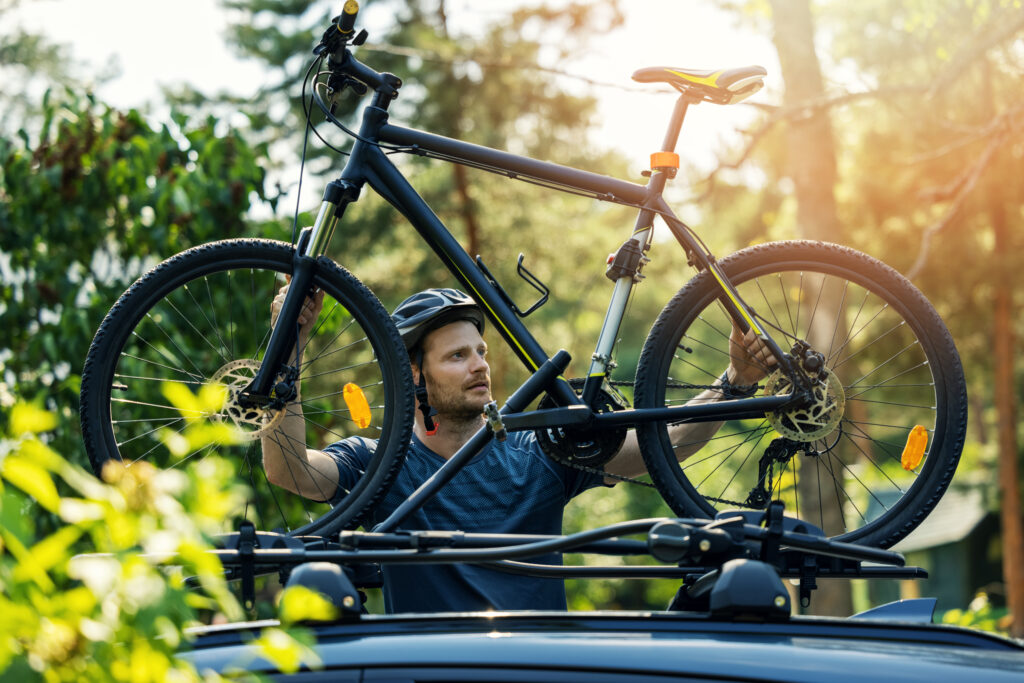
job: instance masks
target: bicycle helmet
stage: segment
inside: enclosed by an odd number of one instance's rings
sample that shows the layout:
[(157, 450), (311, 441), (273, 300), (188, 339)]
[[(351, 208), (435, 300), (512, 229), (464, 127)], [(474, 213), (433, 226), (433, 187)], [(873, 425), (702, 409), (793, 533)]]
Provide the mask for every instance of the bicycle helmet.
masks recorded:
[(393, 312), (392, 319), (395, 323), (407, 349), (412, 352), (429, 332), (456, 321), (465, 320), (472, 322), (482, 335), (484, 330), (484, 315), (477, 303), (465, 293), (455, 289), (430, 289), (417, 293), (403, 301)]
[[(465, 320), (473, 323), (482, 335), (484, 330), (484, 319), (483, 312), (474, 300), (459, 290), (447, 288), (425, 290), (406, 299), (392, 312), (392, 318), (416, 366), (422, 366), (423, 352), (420, 343), (429, 332), (454, 322)], [(420, 379), (415, 392), (419, 410), (422, 414), (427, 434), (433, 436), (438, 431), (435, 419), (437, 411), (430, 406), (427, 397), (425, 373), (420, 373)]]

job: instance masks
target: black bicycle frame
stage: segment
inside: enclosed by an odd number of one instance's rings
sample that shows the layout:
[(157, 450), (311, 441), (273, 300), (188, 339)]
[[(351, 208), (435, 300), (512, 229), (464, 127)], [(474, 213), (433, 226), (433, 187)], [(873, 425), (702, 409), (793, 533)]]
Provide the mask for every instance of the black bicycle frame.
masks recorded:
[[(699, 244), (663, 200), (662, 194), (668, 175), (665, 170), (655, 170), (646, 186), (552, 163), (537, 160), (388, 123), (387, 105), (390, 99), (378, 92), (372, 104), (364, 109), (361, 128), (341, 177), (328, 185), (319, 214), (308, 238), (297, 253), (292, 283), (279, 320), (294, 320), (307, 292), (316, 258), (325, 254), (332, 235), (348, 204), (356, 200), (366, 183), (405, 216), (457, 280), (483, 308), (495, 328), (531, 373), (536, 371), (550, 358), (495, 287), (386, 155), (380, 145), (398, 146), (412, 153), (424, 154), (561, 189), (586, 193), (603, 200), (640, 208), (632, 237), (642, 250), (649, 245), (654, 215), (660, 215), (699, 269), (709, 269), (723, 290), (722, 303), (744, 331), (752, 325), (777, 358), (784, 371), (789, 369), (788, 357), (758, 325), (712, 257)], [(705, 404), (619, 411), (602, 415), (586, 410), (572, 413), (558, 409), (519, 415), (510, 423), (510, 429), (521, 430), (557, 424), (631, 425), (655, 421), (685, 422), (747, 417), (783, 407), (795, 398), (788, 394)], [(272, 335), (264, 361), (249, 390), (252, 395), (266, 396), (278, 369), (295, 342), (295, 326), (279, 325)], [(590, 404), (605, 374), (591, 371), (581, 399), (561, 375), (545, 388), (559, 406), (578, 406)], [(631, 273), (618, 279), (606, 322), (612, 318), (610, 337), (613, 341), (634, 281)], [(688, 102), (681, 96), (663, 145), (668, 152), (674, 148)]]

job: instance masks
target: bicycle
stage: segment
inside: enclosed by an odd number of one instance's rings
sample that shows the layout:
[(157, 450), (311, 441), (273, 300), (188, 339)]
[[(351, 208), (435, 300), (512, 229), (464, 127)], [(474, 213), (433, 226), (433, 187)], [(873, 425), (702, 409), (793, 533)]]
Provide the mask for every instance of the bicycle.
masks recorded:
[[(668, 83), (680, 93), (663, 142), (642, 185), (390, 124), (387, 111), (403, 83), (360, 62), (351, 51), (367, 37), (353, 28), (359, 5), (349, 0), (314, 51), (312, 98), (326, 118), (355, 138), (342, 175), (327, 186), (316, 220), (294, 244), (243, 238), (202, 245), (172, 257), (139, 279), (115, 304), (96, 333), (83, 370), (81, 416), (85, 445), (97, 474), (110, 461), (152, 461), (163, 467), (205, 456), (214, 446), (188, 448), (193, 428), (228, 426), (233, 444), (219, 446), (238, 458), (240, 473), (256, 491), (252, 510), (259, 527), (299, 535), (353, 529), (395, 476), (411, 433), (414, 405), (409, 359), (384, 306), (355, 277), (327, 256), (328, 246), (347, 208), (367, 184), (404, 215), (464, 289), (482, 306), (491, 324), (533, 376), (467, 447), (479, 448), (503, 429), (535, 429), (548, 455), (577, 467), (597, 469), (612, 456), (629, 428), (635, 428), (651, 480), (672, 511), (680, 517), (711, 517), (722, 508), (764, 509), (774, 500), (839, 540), (887, 548), (914, 529), (938, 501), (953, 476), (964, 441), (968, 408), (963, 372), (952, 337), (932, 306), (908, 280), (874, 258), (842, 246), (812, 242), (776, 242), (746, 248), (719, 261), (661, 197), (678, 166), (675, 144), (688, 107), (702, 101), (725, 104), (745, 99), (761, 87), (766, 70), (755, 66), (712, 73), (659, 67), (639, 70), (636, 81)], [(630, 236), (608, 261), (606, 274), (615, 284), (586, 378), (562, 378), (566, 353), (548, 357), (522, 320), (546, 299), (521, 312), (480, 260), (471, 259), (384, 153), (410, 153), (458, 163), (638, 210)], [(308, 445), (316, 447), (353, 435), (379, 439), (373, 462), (335, 506), (277, 495), (259, 464), (259, 440), (283, 438), (280, 423), (298, 417), (294, 405), (301, 405)], [(636, 371), (631, 405), (612, 378), (614, 345), (627, 303), (649, 257), (655, 217), (660, 217), (698, 272), (667, 304), (649, 331)], [(761, 385), (737, 388), (718, 375), (728, 362), (731, 325), (755, 331), (777, 362)], [(346, 89), (372, 96), (356, 133), (333, 116), (332, 99)], [(299, 312), (308, 293), (322, 291), (326, 302), (308, 341), (296, 350)], [(712, 438), (700, 444), (671, 443), (669, 425), (710, 421), (724, 423)], [(218, 387), (220, 399), (173, 404), (173, 385)], [(292, 281), (276, 327), (270, 327), (268, 305), (287, 275)], [(695, 395), (710, 388), (725, 400), (695, 401)], [(546, 393), (536, 410), (524, 413), (527, 403)], [(545, 289), (520, 263), (521, 277)], [(680, 461), (675, 451), (698, 448)]]

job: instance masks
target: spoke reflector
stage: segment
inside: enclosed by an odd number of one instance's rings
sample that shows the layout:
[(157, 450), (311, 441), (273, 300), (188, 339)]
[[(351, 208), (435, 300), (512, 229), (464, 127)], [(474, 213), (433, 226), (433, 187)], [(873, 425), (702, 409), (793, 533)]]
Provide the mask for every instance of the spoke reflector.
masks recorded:
[(343, 388), (343, 398), (350, 412), (352, 420), (363, 430), (370, 425), (371, 419), (371, 413), (369, 405), (365, 396), (360, 387), (353, 383), (347, 383)]
[(928, 437), (926, 429), (921, 425), (916, 425), (910, 432), (907, 439), (906, 445), (902, 453), (901, 462), (903, 468), (909, 471), (915, 469), (920, 463), (923, 457), (925, 449), (927, 445)]

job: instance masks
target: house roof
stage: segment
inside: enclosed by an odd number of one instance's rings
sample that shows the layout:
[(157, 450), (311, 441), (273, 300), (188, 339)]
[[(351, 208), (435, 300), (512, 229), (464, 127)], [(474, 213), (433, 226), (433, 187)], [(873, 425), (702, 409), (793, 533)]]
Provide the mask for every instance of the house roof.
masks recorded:
[(904, 554), (957, 542), (962, 540), (975, 529), (988, 513), (984, 504), (980, 488), (948, 489), (934, 509), (918, 527), (890, 549)]

